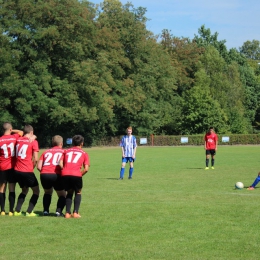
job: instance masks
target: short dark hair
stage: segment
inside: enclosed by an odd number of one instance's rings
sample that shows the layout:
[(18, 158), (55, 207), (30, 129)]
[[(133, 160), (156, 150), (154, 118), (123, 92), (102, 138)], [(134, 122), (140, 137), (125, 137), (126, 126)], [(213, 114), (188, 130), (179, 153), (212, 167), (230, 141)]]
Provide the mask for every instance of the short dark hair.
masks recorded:
[(27, 134), (31, 132), (32, 130), (33, 132), (33, 127), (32, 126), (27, 124), (28, 125), (25, 125), (23, 130), (24, 134)]
[(77, 135), (73, 136), (72, 140), (72, 144), (75, 146), (80, 146), (83, 142), (84, 144), (84, 137), (80, 135)]
[(12, 128), (12, 124), (9, 122), (4, 122), (2, 128), (3, 132), (4, 132), (11, 129)]
[(57, 146), (63, 143), (63, 139), (60, 135), (56, 135), (52, 137), (52, 144), (53, 146)]

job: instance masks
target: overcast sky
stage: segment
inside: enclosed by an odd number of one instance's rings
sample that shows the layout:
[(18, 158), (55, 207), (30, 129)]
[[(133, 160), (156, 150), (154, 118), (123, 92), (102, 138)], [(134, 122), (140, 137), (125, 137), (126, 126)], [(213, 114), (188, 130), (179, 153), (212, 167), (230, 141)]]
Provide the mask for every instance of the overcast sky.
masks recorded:
[[(203, 25), (211, 30), (211, 34), (218, 32), (218, 40), (226, 40), (226, 45), (228, 49), (233, 48), (238, 48), (242, 46), (245, 41), (260, 40), (260, 0), (135, 0), (129, 1), (125, 0), (121, 0), (122, 5), (130, 1), (136, 8), (140, 6), (147, 8), (146, 17), (151, 20), (147, 22), (147, 29), (155, 34), (160, 34), (163, 29), (171, 30), (172, 36), (193, 38), (195, 34), (198, 35), (198, 29)], [(100, 0), (88, 0), (91, 2), (97, 4), (104, 2)]]

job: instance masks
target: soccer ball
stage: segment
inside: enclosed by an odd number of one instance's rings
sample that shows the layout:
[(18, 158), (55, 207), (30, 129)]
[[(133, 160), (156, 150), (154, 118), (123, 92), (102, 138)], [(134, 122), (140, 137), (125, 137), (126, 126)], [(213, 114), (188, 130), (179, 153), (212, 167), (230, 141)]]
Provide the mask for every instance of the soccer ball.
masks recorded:
[(243, 189), (244, 188), (244, 184), (241, 182), (236, 182), (235, 187), (237, 189)]

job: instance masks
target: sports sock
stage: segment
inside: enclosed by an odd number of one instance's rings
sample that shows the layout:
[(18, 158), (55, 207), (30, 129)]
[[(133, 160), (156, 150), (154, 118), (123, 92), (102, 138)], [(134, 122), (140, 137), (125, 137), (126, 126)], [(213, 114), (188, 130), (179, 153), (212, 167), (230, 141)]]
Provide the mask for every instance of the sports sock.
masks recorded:
[(214, 161), (216, 160), (212, 159), (211, 160), (211, 165), (213, 168), (214, 165)]
[(12, 212), (13, 214), (15, 202), (15, 192), (9, 192), (9, 205), (10, 209), (9, 207), (9, 212)]
[(120, 178), (123, 178), (124, 176), (125, 168), (121, 168), (120, 173)]
[(0, 203), (1, 211), (5, 211), (5, 193), (2, 193), (1, 191), (0, 196)]
[(66, 197), (66, 213), (71, 213), (71, 209), (72, 201), (73, 194), (69, 194), (69, 192)]
[(209, 159), (206, 159), (206, 167), (208, 167), (209, 163)]
[(133, 174), (134, 168), (131, 168), (130, 166), (129, 171), (129, 177), (131, 178)]
[(31, 196), (30, 202), (29, 200), (29, 205), (27, 211), (29, 213), (31, 213), (32, 212), (34, 208), (37, 203), (39, 196), (40, 195), (34, 194)]
[(79, 209), (81, 201), (81, 194), (76, 194), (74, 200), (74, 211), (72, 211), (78, 213), (79, 211)]
[(56, 212), (62, 213), (63, 210), (66, 204), (66, 198), (64, 196), (60, 196), (58, 199), (57, 204)]
[(15, 210), (16, 212), (20, 212), (21, 210), (21, 208), (24, 202), (26, 195), (22, 193), (20, 193), (20, 195), (18, 197), (17, 204)]
[(251, 186), (254, 187), (258, 184), (260, 180), (260, 176), (258, 176), (255, 180)]
[(44, 194), (43, 199), (43, 211), (45, 211), (49, 212), (49, 208), (51, 203), (52, 195), (50, 194)]

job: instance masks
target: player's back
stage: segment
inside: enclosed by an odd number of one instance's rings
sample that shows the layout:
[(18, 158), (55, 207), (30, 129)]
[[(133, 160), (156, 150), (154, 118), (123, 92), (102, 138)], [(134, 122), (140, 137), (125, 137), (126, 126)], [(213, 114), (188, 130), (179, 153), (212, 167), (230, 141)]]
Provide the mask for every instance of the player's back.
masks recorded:
[(81, 169), (82, 165), (87, 164), (89, 165), (89, 158), (87, 153), (81, 149), (77, 147), (73, 147), (68, 149), (64, 152), (63, 159), (63, 163), (62, 176), (66, 175), (77, 176), (81, 177), (82, 176)]
[(32, 159), (33, 155), (34, 152), (38, 152), (39, 151), (38, 142), (35, 140), (31, 142), (30, 141), (28, 137), (24, 136), (17, 139), (16, 148), (16, 160), (15, 167), (14, 167), (16, 171), (27, 172), (33, 172), (33, 170), (34, 168)]
[(40, 160), (42, 160), (43, 161), (42, 166), (41, 173), (58, 174), (62, 173), (61, 172), (61, 169), (59, 165), (59, 162), (62, 157), (64, 150), (61, 148), (57, 146), (54, 147), (49, 149), (42, 153)]
[(4, 135), (0, 137), (0, 170), (3, 171), (8, 170), (14, 167), (15, 163), (15, 147), (17, 140), (20, 136), (18, 134), (15, 134), (11, 135)]

